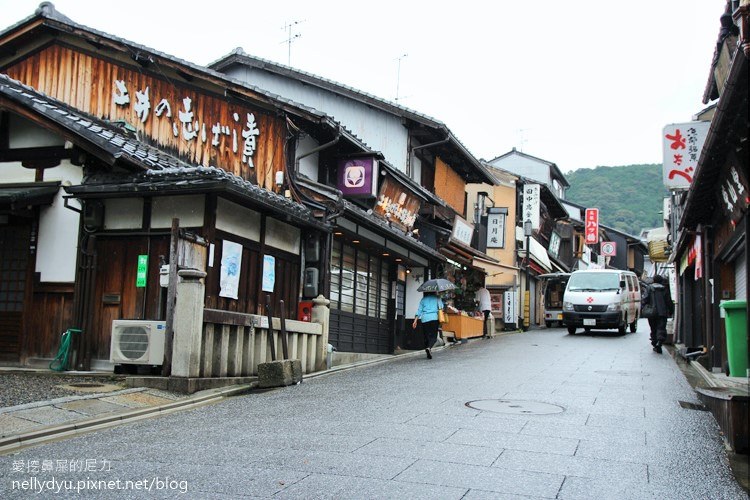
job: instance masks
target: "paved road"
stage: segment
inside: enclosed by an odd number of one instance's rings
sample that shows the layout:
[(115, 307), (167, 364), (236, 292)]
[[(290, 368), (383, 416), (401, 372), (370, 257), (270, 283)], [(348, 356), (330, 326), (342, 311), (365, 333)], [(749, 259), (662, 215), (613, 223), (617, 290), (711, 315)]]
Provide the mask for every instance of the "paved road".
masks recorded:
[[(669, 354), (657, 355), (650, 349), (644, 320), (638, 333), (619, 336), (613, 333), (569, 336), (563, 329), (531, 331), (471, 342), (435, 353), (433, 360), (412, 357), (314, 378), (294, 387), (233, 398), (223, 403), (134, 423), (0, 457), (0, 498), (29, 497), (13, 488), (13, 481), (29, 481), (30, 486), (53, 486), (52, 479), (96, 497), (173, 497), (185, 488), (184, 498), (278, 497), (283, 498), (384, 498), (513, 499), (710, 498), (743, 499), (747, 497), (732, 477), (717, 424), (708, 412), (683, 407), (679, 402), (700, 403)], [(151, 485), (150, 494), (135, 489)]]

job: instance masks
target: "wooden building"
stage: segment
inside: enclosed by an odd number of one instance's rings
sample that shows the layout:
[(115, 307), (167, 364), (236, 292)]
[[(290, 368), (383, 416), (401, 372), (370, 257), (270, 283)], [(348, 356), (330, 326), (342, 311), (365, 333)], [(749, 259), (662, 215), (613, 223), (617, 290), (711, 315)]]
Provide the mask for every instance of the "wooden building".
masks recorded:
[[(330, 244), (329, 271), (320, 274), (320, 285), (331, 299), (331, 342), (340, 352), (391, 353), (396, 347), (404, 347), (404, 340), (414, 336), (410, 329), (411, 320), (423, 293), (416, 291), (422, 280), (470, 270), (484, 274), (484, 269), (474, 265), (474, 257), (482, 256), (495, 261), (472, 245), (474, 233), (473, 214), (467, 211), (466, 188), (467, 183), (494, 182), (492, 176), (443, 123), (420, 113), (337, 82), (254, 56), (238, 49), (212, 64), (212, 68), (249, 83), (323, 111), (337, 120), (378, 154), (371, 157), (355, 156), (341, 159), (335, 169), (322, 165), (302, 165), (294, 174), (299, 181), (335, 186), (342, 191), (346, 201), (343, 211), (330, 221), (336, 226)], [(351, 178), (346, 172), (359, 172)], [(478, 280), (469, 280), (472, 287)]]
[[(321, 269), (315, 241), (326, 241), (332, 229), (329, 218), (343, 206), (342, 199), (300, 197), (301, 189), (291, 183), (289, 172), (303, 160), (334, 166), (340, 157), (370, 152), (357, 139), (324, 114), (255, 89), (220, 74), (70, 21), (45, 1), (33, 15), (0, 33), (0, 257), (4, 263), (0, 276), (0, 348), (5, 362), (26, 363), (55, 356), (61, 333), (68, 328), (81, 328), (76, 367), (108, 366), (112, 320), (121, 318), (167, 320), (174, 296), (170, 293), (178, 268), (189, 267), (206, 271), (206, 308), (263, 315), (267, 295), (274, 305), (284, 299), (286, 311), (275, 311), (276, 316), (296, 317), (305, 269)], [(323, 152), (316, 147), (336, 141)]]
[(749, 225), (748, 210), (750, 202), (750, 149), (748, 138), (750, 127), (750, 104), (748, 100), (750, 65), (750, 5), (727, 1), (703, 99), (704, 104), (715, 103), (706, 139), (689, 189), (676, 199), (674, 227), (677, 236), (673, 239), (673, 260), (678, 276), (679, 297), (678, 312), (678, 339), (689, 352), (704, 350), (708, 355), (698, 359), (707, 369), (719, 372), (727, 370), (727, 348), (725, 322), (719, 304), (724, 300), (747, 300), (749, 246), (747, 242)]

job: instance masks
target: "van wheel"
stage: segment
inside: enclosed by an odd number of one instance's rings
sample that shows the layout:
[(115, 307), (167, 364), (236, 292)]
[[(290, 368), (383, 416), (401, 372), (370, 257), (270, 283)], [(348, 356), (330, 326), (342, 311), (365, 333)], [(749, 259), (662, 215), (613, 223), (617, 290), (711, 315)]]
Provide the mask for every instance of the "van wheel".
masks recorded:
[(570, 335), (575, 335), (576, 331), (576, 328), (572, 326), (568, 326), (567, 329), (567, 330)]
[(547, 328), (551, 328), (552, 326), (552, 322), (550, 321), (545, 321), (545, 324)]
[(621, 335), (625, 335), (626, 333), (626, 323), (623, 323), (618, 326), (618, 333)]

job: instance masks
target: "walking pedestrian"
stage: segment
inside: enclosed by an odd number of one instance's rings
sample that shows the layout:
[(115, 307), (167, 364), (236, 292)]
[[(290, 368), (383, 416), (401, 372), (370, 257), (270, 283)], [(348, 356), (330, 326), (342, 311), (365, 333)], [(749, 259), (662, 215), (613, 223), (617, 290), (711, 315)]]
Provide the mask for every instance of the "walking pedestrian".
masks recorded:
[(478, 304), (479, 310), (483, 312), (484, 316), (483, 331), (483, 337), (485, 338), (489, 336), (489, 320), (491, 312), (491, 297), (489, 291), (483, 286), (475, 291), (475, 300)]
[(666, 339), (667, 334), (666, 329), (667, 319), (673, 315), (674, 310), (674, 306), (668, 286), (665, 286), (664, 278), (660, 275), (656, 275), (653, 279), (653, 283), (649, 285), (645, 300), (645, 304), (652, 306), (653, 310), (653, 314), (647, 318), (650, 326), (650, 338), (653, 349), (656, 353), (662, 354), (662, 345)]
[(434, 292), (425, 292), (423, 297), (420, 301), (418, 307), (413, 323), (413, 329), (417, 329), (418, 319), (422, 324), (422, 331), (424, 338), (425, 351), (428, 359), (432, 359), (431, 349), (437, 340), (439, 322), (438, 315), (438, 311), (443, 309), (444, 305), (441, 298)]

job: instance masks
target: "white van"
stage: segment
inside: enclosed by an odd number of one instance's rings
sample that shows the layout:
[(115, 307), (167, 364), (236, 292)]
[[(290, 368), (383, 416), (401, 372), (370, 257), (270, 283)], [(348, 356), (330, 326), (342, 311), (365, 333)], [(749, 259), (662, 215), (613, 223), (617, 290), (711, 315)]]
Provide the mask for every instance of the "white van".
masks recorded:
[(636, 332), (640, 311), (640, 302), (641, 296), (639, 282), (634, 272), (610, 269), (599, 269), (595, 270), (580, 270), (572, 273), (567, 284), (563, 300), (563, 323), (571, 335), (575, 333), (577, 328), (584, 328), (587, 332), (592, 329), (617, 329), (620, 334), (625, 334), (628, 326), (631, 332)]

